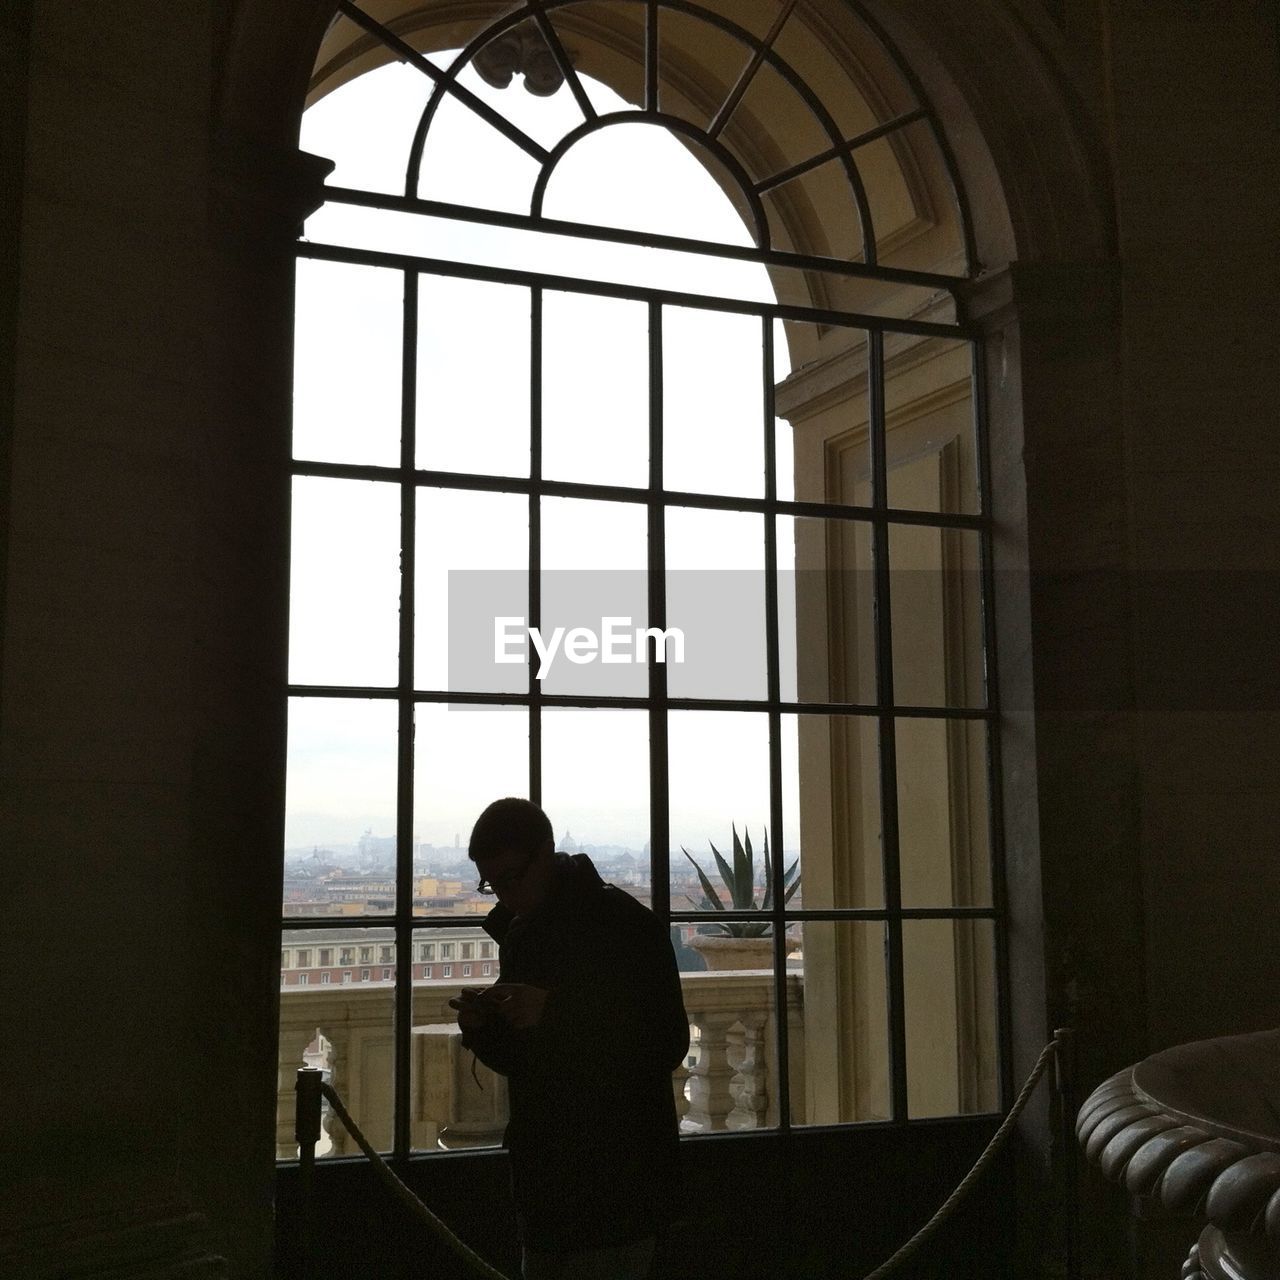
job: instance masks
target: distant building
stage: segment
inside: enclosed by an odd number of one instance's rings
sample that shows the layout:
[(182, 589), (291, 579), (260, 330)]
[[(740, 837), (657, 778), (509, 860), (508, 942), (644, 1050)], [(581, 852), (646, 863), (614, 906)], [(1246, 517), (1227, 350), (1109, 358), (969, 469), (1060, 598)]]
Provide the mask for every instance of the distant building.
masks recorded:
[[(395, 981), (397, 966), (394, 930), (389, 926), (376, 926), (356, 932), (348, 929), (286, 930), (282, 936), (281, 959), (281, 987), (390, 983)], [(419, 982), (493, 981), (498, 974), (498, 947), (478, 923), (457, 928), (423, 930), (412, 943), (412, 981)]]

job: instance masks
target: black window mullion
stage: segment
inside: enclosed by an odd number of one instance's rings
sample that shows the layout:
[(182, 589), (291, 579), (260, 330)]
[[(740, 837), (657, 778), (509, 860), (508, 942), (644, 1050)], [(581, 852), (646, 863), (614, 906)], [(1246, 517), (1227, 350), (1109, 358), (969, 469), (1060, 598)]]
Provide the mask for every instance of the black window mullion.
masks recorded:
[(406, 1160), (410, 1151), (412, 980), (414, 711), (414, 647), (416, 491), (414, 469), (416, 450), (416, 386), (419, 278), (416, 272), (405, 271), (402, 334), (400, 525), (401, 588), (399, 627), (395, 942), (393, 1156)]
[[(647, 590), (648, 626), (663, 631), (667, 625), (666, 606), (665, 507), (662, 500), (664, 460), (663, 423), (664, 419), (663, 318), (661, 304), (649, 304), (648, 347), (649, 445), (649, 496), (647, 542)], [(657, 646), (648, 663), (649, 685), (650, 774), (650, 877), (652, 910), (666, 923), (670, 922), (669, 833), (668, 690), (666, 664), (656, 660)]]
[(539, 0), (533, 0), (529, 7), (558, 68), (586, 121), (597, 119), (597, 113), (555, 28)]
[(1012, 1021), (1008, 939), (1008, 893), (1004, 852), (999, 683), (997, 678), (996, 622), (994, 610), (994, 551), (990, 505), (990, 457), (987, 433), (987, 394), (985, 352), (981, 342), (971, 344), (972, 423), (976, 454), (979, 507), (985, 525), (979, 535), (981, 555), (980, 584), (985, 691), (985, 704), (990, 712), (985, 735), (987, 778), (989, 862), (994, 913), (994, 959), (1000, 1110), (1012, 1105), (1015, 1087), (1012, 1075)]
[[(543, 435), (542, 431), (543, 317), (543, 289), (535, 287), (530, 290), (530, 444), (528, 624), (530, 628), (541, 627), (541, 523)], [(540, 806), (542, 799), (541, 747), (542, 743), (542, 706), (541, 687), (537, 677), (537, 656), (531, 644), (529, 650), (529, 799)]]
[[(554, 235), (694, 253), (725, 260), (744, 260), (795, 271), (834, 275), (847, 278), (878, 280), (888, 284), (916, 284), (956, 296), (968, 278), (954, 275), (854, 261), (848, 259), (752, 246), (736, 246), (702, 239), (581, 222), (500, 209), (490, 209), (413, 196), (400, 196), (328, 183), (323, 190), (328, 202), (414, 213), (464, 223), (541, 231)], [(905, 122), (900, 119), (889, 123), (890, 129)], [(846, 147), (860, 145), (854, 139)], [(861, 141), (873, 140), (868, 134)]]
[(630, 299), (735, 315), (769, 315), (779, 319), (824, 325), (834, 328), (910, 334), (926, 337), (963, 338), (975, 336), (972, 327), (961, 324), (883, 316), (872, 312), (854, 312), (782, 302), (773, 303), (643, 285), (624, 284), (587, 277), (395, 252), (361, 248), (310, 240), (296, 245), (297, 255), (316, 260), (401, 269), (415, 269), (446, 277), (569, 291), (590, 296)]
[(873, 556), (877, 703), (882, 709), (879, 718), (879, 758), (883, 877), (885, 904), (889, 913), (886, 922), (886, 974), (888, 999), (891, 1112), (894, 1121), (904, 1122), (908, 1119), (905, 1013), (905, 991), (897, 794), (895, 717), (892, 712), (893, 690), (891, 608), (887, 508), (887, 446), (886, 442), (883, 333), (868, 332), (868, 392), (873, 506), (877, 514), (873, 524)]
[[(789, 515), (796, 517), (842, 521), (867, 521), (879, 514), (872, 508), (850, 504), (781, 500), (767, 504), (764, 498), (673, 490), (664, 494), (667, 504), (702, 509)], [(419, 487), (472, 491), (529, 494), (531, 481), (525, 477), (419, 469), (414, 473)], [(543, 495), (643, 504), (650, 500), (649, 490), (630, 486), (543, 478), (540, 482)], [(293, 461), (290, 472), (294, 475), (395, 482), (401, 477), (398, 467), (311, 461)], [(982, 516), (957, 512), (938, 512), (919, 509), (890, 508), (884, 514), (895, 523), (948, 530), (982, 531), (987, 525)]]
[[(789, 1080), (789, 1014), (786, 978), (786, 947), (783, 887), (784, 862), (779, 648), (777, 514), (766, 510), (764, 534), (767, 686), (769, 737), (769, 824), (772, 836), (770, 880), (773, 956), (779, 1126), (784, 1133), (790, 1131)], [(761, 391), (764, 444), (766, 505), (777, 501), (777, 467), (774, 410), (774, 352), (773, 325), (769, 317), (762, 317), (762, 348)]]

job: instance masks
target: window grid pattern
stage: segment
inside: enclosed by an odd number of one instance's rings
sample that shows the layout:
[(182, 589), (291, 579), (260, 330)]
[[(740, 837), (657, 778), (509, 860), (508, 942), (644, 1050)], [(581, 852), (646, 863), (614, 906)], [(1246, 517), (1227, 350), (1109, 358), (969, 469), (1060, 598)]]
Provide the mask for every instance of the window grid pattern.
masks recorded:
[[(770, 33), (760, 40), (712, 11), (678, 0), (645, 0), (645, 106), (633, 114), (696, 138), (719, 157), (715, 139), (761, 65), (772, 65), (799, 92), (833, 140), (829, 150), (798, 166), (753, 179), (728, 155), (726, 166), (743, 184), (758, 241), (754, 250), (558, 221), (541, 217), (541, 196), (552, 168), (572, 143), (607, 122), (592, 106), (547, 16), (572, 0), (541, 0), (516, 9), (484, 30), (444, 72), (347, 0), (338, 11), (436, 82), (410, 150), (404, 198), (333, 187), (325, 193), (330, 200), (649, 246), (680, 248), (721, 257), (859, 275), (889, 282), (925, 284), (950, 291), (960, 320), (938, 323), (776, 303), (752, 302), (306, 242), (297, 245), (298, 256), (396, 270), (403, 280), (400, 464), (394, 467), (293, 460), (292, 475), (393, 482), (399, 487), (401, 580), (398, 680), (395, 686), (290, 685), (289, 696), (394, 700), (398, 711), (395, 954), (412, 958), (414, 939), (459, 925), (457, 918), (413, 914), (414, 711), (418, 703), (483, 703), (528, 708), (529, 796), (541, 800), (541, 711), (548, 707), (626, 707), (647, 711), (649, 723), (651, 881), (653, 910), (668, 922), (707, 922), (707, 914), (673, 909), (670, 900), (668, 785), (668, 714), (680, 710), (757, 711), (768, 718), (773, 892), (770, 913), (725, 910), (714, 920), (771, 920), (774, 949), (774, 1008), (786, 1010), (786, 927), (803, 921), (873, 921), (885, 926), (891, 1125), (908, 1123), (903, 924), (915, 920), (990, 920), (994, 931), (1000, 1100), (1005, 1107), (1011, 1098), (997, 704), (991, 603), (992, 555), (983, 375), (979, 336), (963, 319), (958, 278), (877, 266), (870, 206), (853, 156), (859, 147), (922, 119), (928, 123), (951, 175), (968, 262), (974, 257), (967, 209), (946, 139), (914, 76), (878, 26), (855, 2), (851, 6), (912, 86), (920, 106), (854, 139), (843, 139), (817, 97), (771, 47), (795, 4), (785, 4)], [(544, 695), (536, 678), (537, 657), (531, 652), (526, 692), (496, 694), (416, 687), (414, 667), (416, 505), (423, 488), (526, 495), (529, 506), (529, 627), (540, 627), (541, 500), (549, 496), (642, 504), (648, 517), (649, 626), (665, 629), (665, 515), (671, 506), (760, 513), (764, 519), (767, 691), (764, 700), (669, 697), (665, 665), (650, 661), (647, 697)], [(527, 477), (436, 471), (415, 466), (419, 297), (422, 278), (435, 275), (524, 286), (531, 297), (530, 464)], [(649, 482), (646, 488), (552, 480), (542, 476), (542, 304), (545, 290), (636, 300), (649, 308)], [(786, 716), (872, 717), (877, 722), (884, 898), (880, 907), (793, 909), (784, 905), (782, 720)], [(667, 307), (693, 307), (760, 317), (765, 492), (762, 499), (668, 490), (663, 483), (663, 316)], [(782, 701), (780, 678), (777, 516), (865, 523), (871, 530), (874, 599), (875, 699), (872, 703)], [(913, 716), (985, 725), (991, 896), (989, 906), (912, 907), (902, 905), (895, 729)], [(774, 323), (781, 319), (866, 331), (871, 505), (786, 500), (778, 497), (774, 404)], [(895, 525), (973, 531), (980, 543), (984, 698), (980, 706), (914, 706), (895, 703), (889, 533)], [(890, 507), (886, 450), (885, 337), (896, 333), (967, 339), (973, 352), (972, 394), (979, 491), (979, 513), (925, 511)], [(414, 198), (426, 137), (439, 104), (452, 94), (543, 164), (530, 216), (465, 208)], [(552, 151), (542, 148), (458, 83), (457, 75), (489, 41), (529, 18), (538, 23), (583, 113), (583, 125)], [(662, 9), (700, 18), (735, 36), (752, 53), (750, 61), (706, 131), (660, 111), (661, 73), (657, 36)], [(770, 191), (832, 159), (841, 164), (863, 229), (864, 261), (853, 263), (772, 249), (761, 201)], [(409, 1155), (410, 1031), (414, 965), (396, 965), (393, 1155)], [(787, 1016), (775, 1018), (780, 1129), (791, 1127)], [(290, 918), (288, 930), (368, 927), (371, 918)]]

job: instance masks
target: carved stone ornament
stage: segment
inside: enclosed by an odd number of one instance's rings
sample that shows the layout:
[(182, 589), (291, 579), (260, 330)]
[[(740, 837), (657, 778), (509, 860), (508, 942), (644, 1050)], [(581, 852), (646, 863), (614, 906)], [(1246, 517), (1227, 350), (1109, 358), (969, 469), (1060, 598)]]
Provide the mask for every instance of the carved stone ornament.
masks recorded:
[(482, 79), (493, 88), (506, 89), (516, 74), (522, 74), (525, 88), (534, 96), (545, 97), (553, 95), (564, 82), (564, 77), (551, 51), (536, 24), (530, 21), (520, 24), (488, 43), (474, 56), (473, 65)]
[(1202, 1216), (1210, 1221), (1182, 1272), (1186, 1280), (1242, 1275), (1253, 1280), (1280, 1280), (1280, 1030), (1257, 1033), (1189, 1043), (1168, 1049), (1114, 1075), (1092, 1093), (1078, 1114), (1077, 1135), (1088, 1159), (1134, 1196), (1171, 1214)]

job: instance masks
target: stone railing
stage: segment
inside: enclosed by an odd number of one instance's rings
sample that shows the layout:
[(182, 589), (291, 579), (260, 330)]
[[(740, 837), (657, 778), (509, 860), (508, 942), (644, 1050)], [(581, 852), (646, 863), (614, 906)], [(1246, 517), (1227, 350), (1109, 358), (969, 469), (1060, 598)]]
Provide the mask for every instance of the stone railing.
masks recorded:
[[(691, 1027), (690, 1057), (672, 1076), (682, 1132), (699, 1133), (775, 1125), (779, 1111), (773, 976), (767, 970), (683, 973), (682, 988)], [(291, 987), (282, 990), (278, 1071), (277, 1156), (287, 1159), (297, 1155), (293, 1135), (294, 1083), (298, 1066), (322, 1066), (366, 1135), (382, 1150), (391, 1146), (393, 1058), (393, 983)], [(413, 1147), (424, 1150), (497, 1144), (506, 1125), (506, 1083), (463, 1050), (449, 1001), (463, 984), (431, 981), (414, 983), (411, 1059), (411, 1131)], [(803, 1090), (803, 974), (793, 970), (787, 976), (792, 1097)], [(326, 1112), (320, 1154), (340, 1155), (355, 1151), (341, 1125)]]

